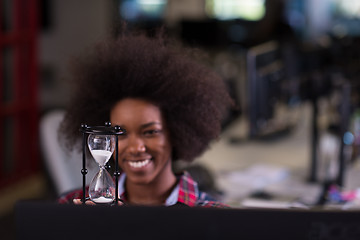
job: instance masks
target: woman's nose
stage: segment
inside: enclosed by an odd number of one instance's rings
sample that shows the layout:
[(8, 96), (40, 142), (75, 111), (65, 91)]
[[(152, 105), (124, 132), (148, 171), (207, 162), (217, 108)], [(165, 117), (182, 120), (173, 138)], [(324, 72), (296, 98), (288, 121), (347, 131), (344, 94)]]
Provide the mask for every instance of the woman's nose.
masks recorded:
[(146, 148), (145, 149), (145, 145), (142, 139), (138, 137), (134, 136), (129, 138), (128, 149), (129, 152), (133, 154), (142, 153), (140, 152), (145, 152)]

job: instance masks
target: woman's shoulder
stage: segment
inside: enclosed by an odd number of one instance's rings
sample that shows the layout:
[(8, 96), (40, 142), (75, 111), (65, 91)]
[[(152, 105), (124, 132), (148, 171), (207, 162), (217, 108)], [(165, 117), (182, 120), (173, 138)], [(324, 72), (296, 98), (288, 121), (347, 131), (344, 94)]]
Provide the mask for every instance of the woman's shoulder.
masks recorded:
[[(179, 195), (179, 200), (190, 206), (212, 207), (225, 208), (229, 208), (231, 207), (227, 205), (218, 200), (209, 194), (205, 192), (199, 190), (198, 185), (198, 184), (192, 177), (189, 172), (185, 171), (180, 174), (180, 189), (182, 194)], [(187, 195), (188, 196), (183, 196), (183, 195)]]
[(223, 203), (217, 199), (205, 192), (201, 192), (200, 190), (199, 195), (197, 202), (197, 206), (208, 207), (226, 208), (231, 208), (228, 205)]
[(220, 208), (231, 208), (230, 206), (221, 202), (217, 201), (210, 201), (204, 200), (206, 201), (199, 201), (197, 202), (197, 206), (203, 207)]

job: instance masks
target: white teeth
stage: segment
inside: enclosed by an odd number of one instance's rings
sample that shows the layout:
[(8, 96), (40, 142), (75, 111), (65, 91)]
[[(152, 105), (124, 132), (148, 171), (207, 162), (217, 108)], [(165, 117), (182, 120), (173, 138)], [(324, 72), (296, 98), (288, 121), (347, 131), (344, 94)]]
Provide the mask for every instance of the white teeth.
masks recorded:
[(129, 164), (130, 166), (135, 168), (139, 168), (143, 167), (149, 163), (150, 161), (149, 159), (145, 159), (147, 160), (132, 162), (133, 161), (129, 161)]

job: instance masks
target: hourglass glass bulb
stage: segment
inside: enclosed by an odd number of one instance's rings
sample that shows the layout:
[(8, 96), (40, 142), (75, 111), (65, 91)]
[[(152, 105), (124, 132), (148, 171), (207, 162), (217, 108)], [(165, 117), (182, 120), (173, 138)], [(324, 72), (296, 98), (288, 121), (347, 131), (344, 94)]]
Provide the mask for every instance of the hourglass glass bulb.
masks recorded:
[(115, 145), (115, 137), (112, 135), (102, 135), (90, 134), (88, 138), (88, 145), (91, 153), (95, 160), (99, 165), (99, 170), (92, 180), (89, 187), (89, 196), (91, 200), (97, 203), (108, 203), (112, 202), (115, 198), (115, 185), (114, 181), (111, 176), (105, 168), (105, 165), (110, 158), (114, 151)]
[(104, 166), (106, 163), (110, 158), (114, 151), (115, 145), (115, 137), (111, 135), (102, 135), (90, 134), (88, 138), (88, 145), (91, 153), (95, 160), (100, 166)]
[(108, 172), (105, 168), (100, 168), (100, 169), (91, 182), (89, 188), (89, 196), (92, 201), (96, 203), (112, 203), (115, 198), (115, 184), (112, 178)]

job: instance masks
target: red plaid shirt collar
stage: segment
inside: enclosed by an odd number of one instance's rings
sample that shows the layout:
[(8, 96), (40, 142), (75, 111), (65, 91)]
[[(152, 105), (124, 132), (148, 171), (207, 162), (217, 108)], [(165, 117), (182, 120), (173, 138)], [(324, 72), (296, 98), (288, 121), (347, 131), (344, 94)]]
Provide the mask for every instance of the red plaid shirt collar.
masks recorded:
[(189, 173), (185, 171), (180, 177), (179, 184), (178, 202), (185, 204), (191, 207), (195, 206), (198, 198), (199, 192), (197, 184), (192, 178)]

